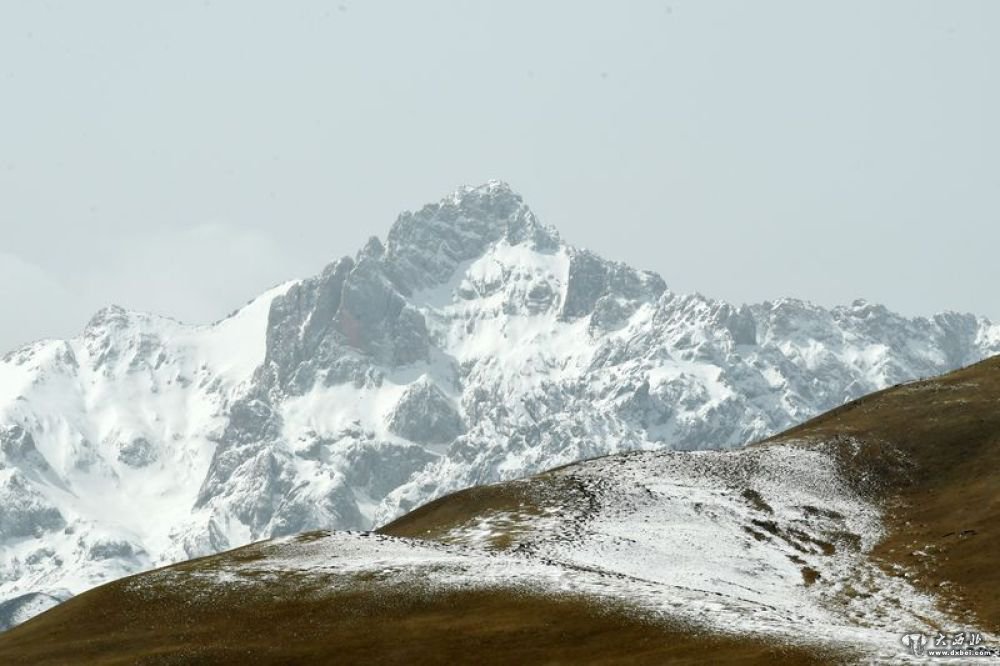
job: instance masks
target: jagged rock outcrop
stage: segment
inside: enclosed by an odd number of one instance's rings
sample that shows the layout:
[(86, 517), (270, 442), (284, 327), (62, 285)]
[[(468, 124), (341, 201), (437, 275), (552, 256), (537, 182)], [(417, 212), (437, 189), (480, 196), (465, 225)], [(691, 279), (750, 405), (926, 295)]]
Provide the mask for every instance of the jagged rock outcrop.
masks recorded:
[(447, 444), (464, 432), (465, 428), (461, 417), (456, 408), (454, 400), (445, 395), (436, 384), (422, 377), (407, 387), (396, 404), (388, 414), (386, 424), (389, 431), (402, 438), (421, 444)]

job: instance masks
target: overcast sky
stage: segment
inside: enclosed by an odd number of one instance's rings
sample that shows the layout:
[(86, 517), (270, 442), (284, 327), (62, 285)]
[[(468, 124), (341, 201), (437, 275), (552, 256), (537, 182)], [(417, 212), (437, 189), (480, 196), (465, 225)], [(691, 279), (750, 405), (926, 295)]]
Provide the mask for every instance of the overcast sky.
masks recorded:
[(801, 2), (679, 0), (650, 2), (519, 1), (139, 2), (6, 1), (0, 14), (0, 349), (39, 337), (76, 335), (94, 310), (110, 302), (197, 322), (216, 320), (272, 284), (316, 273), (327, 261), (355, 252), (369, 234), (383, 236), (399, 212), (438, 199), (459, 185), (503, 178), (570, 242), (662, 274), (670, 287), (740, 302), (795, 296), (830, 305), (865, 297), (912, 315), (954, 309), (1000, 317), (1000, 2), (919, 1)]

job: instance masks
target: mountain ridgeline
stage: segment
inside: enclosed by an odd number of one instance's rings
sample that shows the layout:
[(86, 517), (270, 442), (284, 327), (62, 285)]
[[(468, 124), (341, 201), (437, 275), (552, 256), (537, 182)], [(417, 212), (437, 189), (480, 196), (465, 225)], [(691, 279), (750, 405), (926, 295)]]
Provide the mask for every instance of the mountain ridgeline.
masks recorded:
[(268, 538), (317, 529), (369, 529), (454, 490), (514, 478), (598, 455), (641, 449), (729, 449), (763, 438), (871, 391), (966, 365), (1000, 351), (1000, 329), (979, 316), (952, 314), (910, 319), (863, 301), (830, 310), (788, 299), (740, 307), (702, 297), (672, 293), (660, 277), (576, 248), (538, 221), (519, 196), (503, 183), (488, 182), (399, 217), (383, 242), (373, 237), (356, 255), (335, 261), (318, 276), (276, 287), (217, 324), (196, 326), (113, 307), (99, 312), (76, 340), (37, 342), (0, 359), (0, 600), (63, 598), (122, 575)]

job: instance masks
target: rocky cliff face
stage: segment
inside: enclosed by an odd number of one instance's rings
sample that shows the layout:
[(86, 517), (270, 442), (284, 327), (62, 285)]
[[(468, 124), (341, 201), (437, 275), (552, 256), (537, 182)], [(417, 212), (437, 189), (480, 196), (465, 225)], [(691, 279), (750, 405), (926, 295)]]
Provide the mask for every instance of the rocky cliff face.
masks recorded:
[(454, 489), (523, 475), (580, 459), (623, 450), (729, 448), (765, 436), (864, 393), (973, 362), (1000, 350), (1000, 328), (977, 316), (952, 314), (910, 319), (861, 301), (831, 310), (788, 299), (740, 307), (694, 295), (673, 294), (661, 278), (573, 247), (538, 221), (516, 193), (493, 181), (400, 216), (383, 242), (373, 237), (356, 256), (337, 260), (316, 277), (277, 287), (217, 324), (196, 327), (112, 307), (97, 314), (77, 340), (40, 342), (8, 354), (0, 362), (0, 601), (35, 592), (61, 596), (139, 569), (312, 528), (366, 528)]

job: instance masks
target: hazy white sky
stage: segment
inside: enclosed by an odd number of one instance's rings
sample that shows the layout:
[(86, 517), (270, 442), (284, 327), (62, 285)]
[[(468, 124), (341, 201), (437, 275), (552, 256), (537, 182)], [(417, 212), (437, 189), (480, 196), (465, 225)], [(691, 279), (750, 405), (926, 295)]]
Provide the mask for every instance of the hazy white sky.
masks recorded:
[(398, 212), (437, 199), (458, 185), (502, 177), (571, 242), (661, 273), (670, 286), (739, 302), (793, 295), (830, 305), (863, 296), (910, 314), (962, 309), (1000, 318), (1000, 39), (1000, 2), (899, 0), (818, 2), (681, 0), (646, 2), (519, 1), (143, 2), (6, 0), (0, 8), (0, 349), (41, 336), (74, 336), (95, 309), (111, 302), (193, 321), (214, 320), (274, 283), (315, 273), (327, 262), (356, 250), (370, 234), (383, 236)]

